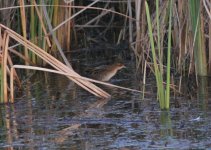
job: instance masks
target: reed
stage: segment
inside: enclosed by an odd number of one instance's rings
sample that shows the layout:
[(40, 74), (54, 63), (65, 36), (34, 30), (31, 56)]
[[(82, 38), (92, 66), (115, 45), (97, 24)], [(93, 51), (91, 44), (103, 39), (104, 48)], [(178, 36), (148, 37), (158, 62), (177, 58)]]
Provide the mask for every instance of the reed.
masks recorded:
[[(26, 23), (27, 19), (25, 18), (27, 18), (25, 10), (25, 6), (24, 8), (25, 5), (24, 0), (19, 0), (20, 6), (21, 6), (20, 9), (21, 18), (22, 32), (24, 38), (27, 39), (27, 30), (26, 26), (27, 22)], [(29, 58), (29, 54), (27, 49), (25, 46), (24, 51), (25, 56)], [(29, 65), (27, 64), (29, 63), (25, 62), (26, 65)]]
[[(3, 64), (3, 60), (2, 62), (3, 58), (2, 50), (1, 49), (0, 51), (0, 103), (4, 102), (3, 101), (3, 70), (2, 68)], [(2, 49), (3, 48), (2, 41), (3, 41), (2, 36), (2, 31), (0, 28), (0, 44), (1, 42), (0, 47)]]
[[(51, 30), (46, 27), (47, 22), (53, 23), (55, 27), (57, 24), (65, 19), (65, 17), (71, 17), (71, 14), (71, 13), (67, 12), (70, 16), (66, 15), (65, 11), (71, 11), (71, 9), (67, 7), (64, 9), (58, 6), (63, 5), (63, 1), (57, 1), (59, 0), (53, 1), (49, 1), (44, 5), (52, 6), (54, 7), (49, 7), (47, 8), (45, 13), (43, 9), (45, 6), (40, 7), (41, 4), (44, 3), (42, 0), (37, 1), (37, 2), (34, 0), (30, 1), (30, 10), (26, 9), (28, 5), (25, 5), (24, 0), (19, 0), (20, 4), (20, 17), (23, 36), (26, 38), (27, 36), (26, 31), (31, 31), (28, 35), (28, 37), (32, 42), (40, 47), (46, 51), (49, 51), (49, 47), (50, 49), (55, 51), (56, 47), (51, 48), (52, 46), (49, 36), (47, 32), (51, 32)], [(70, 31), (70, 22), (69, 20), (69, 24), (59, 29), (61, 31), (57, 31), (57, 37), (58, 41), (61, 45), (61, 48), (68, 48), (69, 50), (70, 38), (71, 34), (70, 34), (65, 31)], [(32, 53), (25, 49), (25, 56), (30, 58), (33, 62), (38, 64), (42, 64), (43, 62)], [(27, 20), (28, 21), (30, 25), (29, 29), (27, 25), (26, 27)], [(46, 20), (46, 17), (42, 17), (47, 15), (49, 20)], [(27, 16), (28, 12), (30, 13), (30, 16)], [(26, 19), (29, 18), (29, 20)]]
[[(99, 0), (93, 1), (88, 6), (82, 6), (86, 1), (75, 1), (68, 4), (64, 1), (55, 0), (55, 1), (32, 0), (32, 1), (19, 0), (20, 6), (12, 7), (20, 10), (20, 14), (16, 15), (16, 19), (21, 19), (17, 24), (16, 32), (20, 33), (20, 29), (24, 39), (28, 38), (33, 43), (38, 46), (43, 50), (59, 58), (61, 57), (67, 65), (71, 68), (70, 64), (66, 58), (64, 51), (70, 51), (73, 41), (71, 37), (74, 33), (74, 43), (78, 42), (84, 42), (83, 39), (87, 39), (85, 32), (90, 32), (84, 28), (100, 26), (100, 21), (105, 23), (105, 19), (110, 13), (110, 27), (106, 27), (103, 32), (106, 34), (109, 28), (112, 28), (112, 24), (120, 22), (125, 25), (119, 27), (118, 33), (114, 33), (114, 40), (116, 35), (119, 36), (117, 44), (122, 39), (130, 41), (130, 46), (134, 53), (137, 67), (146, 77), (146, 67), (153, 68), (149, 62), (153, 60), (154, 69), (154, 73), (156, 77), (156, 82), (158, 89), (158, 96), (161, 109), (168, 109), (170, 96), (170, 66), (182, 77), (194, 72), (198, 75), (207, 75), (207, 63), (209, 62), (209, 73), (211, 69), (211, 39), (206, 32), (211, 30), (210, 17), (208, 21), (209, 26), (203, 20), (208, 19), (201, 12), (209, 14), (211, 9), (207, 1), (203, 1), (204, 5), (198, 0), (180, 1), (176, 0), (166, 1), (153, 1), (149, 6), (142, 1), (138, 0), (127, 0), (127, 2), (103, 2)], [(18, 56), (18, 58), (23, 58), (26, 64), (40, 64), (45, 63), (44, 59), (39, 57), (37, 53), (27, 49), (21, 50), (14, 47), (9, 49), (10, 52)], [(1, 100), (5, 99), (2, 96), (6, 90), (4, 84), (5, 72), (5, 68), (10, 67), (12, 63), (6, 62), (7, 67), (3, 61), (1, 63)], [(111, 19), (117, 15), (124, 17), (123, 20)], [(119, 7), (120, 12), (116, 12), (113, 8)], [(6, 37), (0, 39), (5, 45)], [(151, 16), (154, 16), (152, 20), (148, 11), (151, 10)], [(174, 13), (175, 18), (171, 20), (172, 13)], [(210, 56), (206, 58), (206, 49)], [(21, 54), (22, 51), (26, 51), (24, 55)], [(147, 82), (147, 78), (145, 78), (143, 83)], [(92, 7), (97, 3), (97, 7)], [(202, 10), (206, 8), (206, 13)], [(191, 28), (192, 33), (188, 32)], [(2, 32), (0, 36), (4, 36)], [(8, 10), (13, 9), (8, 7)], [(25, 32), (30, 30), (30, 33)], [(26, 42), (21, 43), (26, 45)], [(8, 54), (7, 58), (11, 57)], [(84, 20), (80, 18), (87, 18)], [(26, 24), (31, 26), (29, 28)], [(26, 48), (32, 48), (28, 46)], [(166, 85), (163, 84), (165, 81)], [(190, 15), (185, 14), (190, 13)], [(59, 53), (54, 52), (59, 51)]]
[(160, 114), (160, 123), (162, 126), (163, 127), (160, 131), (160, 135), (164, 137), (171, 136), (173, 136), (173, 133), (172, 124), (170, 111), (162, 111)]
[[(4, 38), (3, 60), (2, 59), (3, 65), (2, 64), (3, 70), (2, 68), (3, 72), (3, 95), (4, 103), (8, 103), (8, 95), (7, 72), (7, 65), (8, 53), (9, 39), (11, 38), (15, 40), (26, 47), (28, 49), (44, 60), (48, 63), (53, 67), (59, 71), (66, 73), (73, 74), (71, 75), (80, 77), (80, 75), (75, 72), (70, 68), (66, 66), (55, 58), (38, 47), (32, 43), (5, 26), (1, 24), (0, 25), (0, 30), (4, 30)], [(86, 80), (83, 80), (68, 76), (68, 78), (75, 82), (77, 84), (91, 93), (99, 97), (104, 98), (108, 98), (111, 96), (110, 95), (90, 82)], [(13, 70), (11, 76), (14, 76)]]
[(1, 83), (0, 88), (0, 96), (1, 94), (0, 99), (0, 103), (3, 103), (3, 71), (1, 65), (2, 67), (2, 63), (1, 62), (0, 69), (0, 85)]
[(195, 0), (191, 0), (189, 1), (190, 9), (190, 16), (192, 28), (192, 34), (194, 38), (193, 44), (194, 50), (194, 57), (196, 69), (196, 74), (202, 76), (207, 76), (207, 61), (205, 47), (205, 41), (203, 35), (203, 30), (204, 30), (202, 25), (201, 18), (202, 17), (200, 12), (201, 8), (201, 1)]
[[(141, 92), (136, 90), (113, 85), (111, 84), (98, 81), (86, 78), (85, 78), (81, 76), (75, 72), (70, 68), (62, 63), (52, 56), (44, 51), (42, 49), (35, 45), (31, 42), (5, 26), (1, 24), (0, 25), (0, 30), (4, 32), (4, 40), (3, 46), (4, 44), (3, 55), (3, 85), (3, 90), (4, 88), (3, 95), (4, 103), (6, 103), (10, 102), (13, 103), (14, 101), (14, 97), (13, 93), (14, 89), (13, 83), (14, 85), (14, 76), (17, 80), (17, 75), (14, 69), (14, 68), (18, 68), (31, 69), (45, 71), (52, 72), (65, 75), (70, 79), (83, 88), (93, 94), (99, 97), (104, 98), (109, 98), (110, 96), (109, 94), (93, 84), (93, 83), (90, 82), (94, 82), (114, 87), (132, 91)], [(29, 66), (17, 65), (13, 65), (10, 56), (8, 55), (9, 47), (9, 43), (10, 39), (12, 39), (18, 42), (22, 45), (23, 45), (30, 51), (37, 55), (54, 68), (57, 70), (53, 70), (42, 68)], [(9, 102), (8, 96), (9, 91), (6, 89), (8, 89), (7, 78), (7, 70), (10, 74), (10, 91), (11, 97)], [(10, 69), (11, 66), (11, 71)]]
[(171, 38), (172, 34), (171, 36), (172, 20), (172, 8), (173, 6), (172, 1), (174, 0), (170, 0), (169, 7), (169, 15), (170, 13), (169, 17), (168, 30), (168, 43), (167, 58), (167, 74), (166, 81), (167, 79), (166, 84), (165, 99), (164, 105), (164, 109), (169, 109), (170, 101), (170, 83), (171, 85), (170, 81), (171, 75), (170, 76), (171, 60), (171, 42), (172, 42)]
[[(208, 26), (209, 30), (209, 37), (211, 37), (211, 6), (209, 2), (210, 1), (203, 1), (203, 5), (206, 11), (206, 12), (208, 15), (209, 20), (208, 24), (209, 28)], [(209, 66), (208, 67), (208, 72), (210, 73), (208, 73), (210, 76), (211, 72), (211, 38), (209, 38), (209, 42), (208, 53), (209, 53), (208, 62)]]
[(159, 5), (158, 0), (156, 0), (156, 12), (157, 36), (158, 42), (156, 42), (160, 44), (157, 44), (158, 50), (158, 55), (156, 52), (154, 39), (153, 37), (152, 22), (150, 18), (149, 7), (147, 2), (145, 2), (147, 19), (149, 34), (151, 48), (153, 61), (154, 68), (154, 72), (156, 79), (157, 90), (160, 107), (162, 110), (165, 109), (169, 109), (170, 93), (170, 69), (171, 63), (170, 59), (171, 55), (171, 24), (172, 4), (172, 0), (170, 0), (169, 7), (169, 21), (168, 38), (168, 42), (167, 61), (167, 67), (166, 88), (164, 87), (163, 82), (164, 82), (162, 74), (162, 68), (163, 64), (161, 56), (161, 49), (160, 38), (159, 34), (160, 28), (159, 23), (160, 25), (159, 12)]
[[(35, 17), (35, 11), (34, 7), (31, 7), (30, 12), (30, 38), (33, 43), (36, 43), (36, 30), (35, 26), (36, 22)], [(32, 56), (31, 57), (33, 62), (35, 63), (36, 62), (36, 58), (35, 55), (31, 54)], [(31, 5), (33, 5), (33, 1), (31, 1)]]

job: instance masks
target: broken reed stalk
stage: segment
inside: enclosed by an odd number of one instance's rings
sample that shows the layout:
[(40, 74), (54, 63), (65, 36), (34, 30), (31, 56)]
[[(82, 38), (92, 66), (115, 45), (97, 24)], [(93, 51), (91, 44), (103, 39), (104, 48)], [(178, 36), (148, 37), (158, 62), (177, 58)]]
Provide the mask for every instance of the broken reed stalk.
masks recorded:
[[(14, 76), (17, 82), (18, 87), (21, 88), (21, 82), (18, 76), (16, 71), (14, 70), (13, 76)], [(10, 73), (9, 67), (11, 68), (13, 65), (13, 63), (10, 55), (8, 53), (8, 61), (9, 65), (8, 67), (7, 65), (7, 69), (9, 72), (8, 74), (10, 74)]]
[[(21, 44), (25, 46), (31, 51), (41, 58), (54, 68), (59, 71), (66, 73), (72, 74), (74, 76), (82, 77), (70, 68), (65, 65), (49, 54), (34, 44), (27, 40), (23, 37), (12, 30), (1, 24), (0, 23), (0, 27), (5, 30), (4, 33), (5, 45), (3, 59), (3, 64), (4, 70), (3, 68), (4, 76), (4, 96), (5, 102), (9, 102), (6, 100), (8, 99), (7, 94), (7, 90), (5, 90), (7, 86), (6, 74), (7, 57), (8, 49), (9, 37), (10, 37), (15, 40)], [(109, 94), (93, 84), (91, 82), (83, 80), (77, 78), (70, 77), (68, 76), (69, 80), (70, 79), (83, 88), (93, 94), (98, 97), (105, 98), (109, 98), (110, 96)]]
[(35, 0), (32, 1), (36, 11), (38, 17), (41, 24), (42, 29), (44, 33), (46, 41), (47, 41), (48, 47), (52, 47), (50, 46), (52, 45), (49, 38), (47, 34), (47, 31), (44, 24), (43, 18), (38, 8), (37, 4)]
[(7, 49), (12, 53), (25, 61), (29, 62), (28, 63), (28, 64), (32, 64), (35, 65), (35, 63), (33, 63), (30, 59), (25, 57), (25, 56), (14, 49), (10, 47)]
[[(14, 102), (14, 81), (13, 83), (14, 75), (13, 76), (15, 69), (22, 69), (35, 70), (48, 72), (53, 73), (59, 74), (71, 77), (78, 79), (81, 79), (85, 81), (88, 81), (101, 84), (104, 85), (105, 85), (117, 88), (130, 91), (135, 92), (142, 93), (141, 91), (137, 90), (124, 87), (115, 85), (109, 83), (96, 80), (80, 76), (71, 74), (69, 73), (65, 73), (60, 71), (44, 68), (32, 66), (20, 65), (14, 65), (11, 67), (10, 82), (10, 87), (11, 91), (10, 93), (11, 97), (11, 101)], [(146, 91), (145, 93), (147, 93)]]
[(3, 100), (6, 104), (8, 102), (7, 87), (8, 89), (7, 84), (7, 63), (8, 51), (9, 39), (9, 35), (5, 32), (4, 31), (3, 44), (3, 62), (2, 69), (3, 75), (2, 73), (3, 77)]
[[(23, 36), (26, 40), (27, 39), (26, 26), (26, 18), (25, 9), (24, 4), (25, 6), (24, 1), (25, 0), (19, 0), (20, 5), (21, 7), (20, 6), (21, 20), (22, 30)], [(28, 58), (29, 58), (29, 54), (27, 49), (28, 48), (24, 47), (24, 55)], [(25, 62), (26, 65), (29, 65), (27, 64), (29, 63)]]

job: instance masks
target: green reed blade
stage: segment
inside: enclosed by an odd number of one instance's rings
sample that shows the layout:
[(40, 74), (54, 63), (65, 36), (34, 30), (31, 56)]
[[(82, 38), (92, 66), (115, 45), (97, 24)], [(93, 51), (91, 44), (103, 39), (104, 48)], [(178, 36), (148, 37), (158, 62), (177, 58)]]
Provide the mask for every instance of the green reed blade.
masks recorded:
[(166, 90), (165, 105), (165, 109), (169, 109), (170, 101), (170, 74), (171, 58), (171, 35), (172, 19), (172, 0), (170, 0), (170, 3), (169, 8), (170, 6), (169, 12), (170, 16), (169, 14), (169, 20), (168, 35), (168, 44), (167, 59), (167, 75)]
[(198, 75), (205, 76), (207, 75), (207, 63), (206, 59), (205, 42), (203, 35), (202, 37), (203, 33), (202, 31), (205, 29), (201, 29), (201, 25), (200, 10), (200, 2), (202, 1), (196, 0), (189, 0), (190, 10), (191, 22), (194, 38), (194, 60), (195, 58), (196, 71)]
[(149, 33), (150, 42), (152, 54), (154, 67), (155, 71), (156, 82), (157, 86), (158, 93), (158, 97), (161, 109), (165, 108), (164, 107), (165, 98), (164, 94), (163, 81), (162, 75), (158, 67), (157, 61), (156, 58), (157, 58), (156, 56), (154, 42), (152, 30), (152, 26), (150, 17), (149, 8), (147, 2), (145, 2), (146, 12), (147, 17), (147, 21)]

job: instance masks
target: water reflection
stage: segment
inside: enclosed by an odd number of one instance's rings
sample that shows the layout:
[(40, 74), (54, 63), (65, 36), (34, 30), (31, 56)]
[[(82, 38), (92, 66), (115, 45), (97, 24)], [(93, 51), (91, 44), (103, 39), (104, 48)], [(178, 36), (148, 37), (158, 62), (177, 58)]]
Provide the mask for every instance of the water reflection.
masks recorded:
[[(148, 149), (146, 148), (157, 149), (179, 148), (183, 149), (196, 148), (208, 148), (211, 144), (211, 112), (209, 108), (209, 91), (209, 82), (205, 80), (199, 87), (202, 86), (201, 93), (197, 99), (190, 100), (183, 97), (176, 97), (180, 104), (180, 107), (173, 107), (175, 104), (175, 98), (172, 98), (171, 105), (171, 110), (167, 112), (160, 112), (156, 98), (154, 82), (147, 82), (146, 91), (151, 91), (151, 95), (145, 95), (145, 99), (141, 99), (143, 95), (135, 93), (102, 86), (102, 87), (113, 96), (110, 100), (98, 99), (82, 89), (64, 77), (57, 75), (45, 73), (39, 73), (35, 75), (34, 80), (39, 82), (32, 81), (25, 84), (25, 95), (13, 105), (5, 106), (1, 105), (0, 123), (1, 127), (0, 132), (0, 147), (11, 149), (58, 149), (62, 148), (71, 149), (90, 149), (94, 150), (103, 149)], [(138, 88), (137, 81), (136, 82), (126, 70), (110, 82), (115, 84), (133, 88)], [(206, 107), (199, 107), (202, 103)], [(195, 118), (200, 117), (200, 119)]]
[(209, 101), (208, 96), (209, 98), (208, 85), (209, 87), (208, 82), (209, 81), (208, 77), (200, 77), (199, 75), (198, 80), (198, 93), (197, 91), (198, 95), (198, 103), (202, 110), (208, 110), (208, 106), (210, 105), (208, 105)]

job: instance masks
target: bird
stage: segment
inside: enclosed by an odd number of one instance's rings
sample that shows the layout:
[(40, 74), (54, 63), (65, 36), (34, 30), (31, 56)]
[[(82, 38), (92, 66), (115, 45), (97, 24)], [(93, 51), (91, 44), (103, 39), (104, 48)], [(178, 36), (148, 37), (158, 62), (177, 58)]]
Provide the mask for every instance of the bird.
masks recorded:
[(123, 68), (127, 68), (126, 67), (124, 64), (120, 63), (116, 63), (109, 65), (105, 65), (96, 67), (91, 70), (90, 69), (91, 74), (90, 76), (95, 79), (101, 81), (106, 82), (110, 80), (113, 76), (115, 76), (117, 72)]

